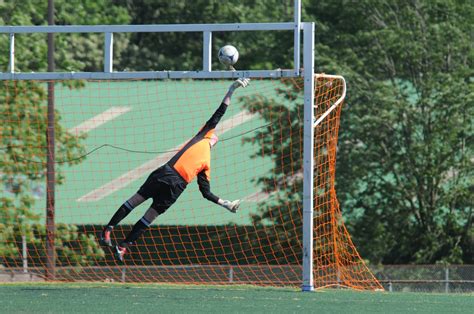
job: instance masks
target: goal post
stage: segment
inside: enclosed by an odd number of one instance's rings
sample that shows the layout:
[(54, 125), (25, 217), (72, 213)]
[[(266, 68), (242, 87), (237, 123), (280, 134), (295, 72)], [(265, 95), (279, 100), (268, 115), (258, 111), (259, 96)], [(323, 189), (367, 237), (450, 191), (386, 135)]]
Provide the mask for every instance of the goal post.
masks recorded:
[[(59, 131), (60, 142), (55, 162), (61, 164), (69, 157), (84, 159), (83, 153), (96, 162), (89, 169), (78, 166), (65, 169), (65, 187), (55, 193), (62, 211), (57, 220), (62, 223), (58, 235), (70, 234), (61, 250), (76, 250), (78, 255), (61, 255), (58, 262), (61, 269), (56, 280), (102, 280), (106, 278), (120, 278), (124, 281), (151, 281), (201, 283), (240, 283), (286, 285), (299, 285), (305, 291), (331, 286), (341, 286), (359, 289), (380, 289), (380, 285), (358, 254), (344, 226), (335, 191), (335, 159), (340, 113), (345, 95), (345, 81), (341, 76), (314, 75), (315, 24), (301, 22), (301, 2), (295, 0), (295, 20), (289, 23), (76, 26), (0, 26), (0, 32), (10, 36), (10, 70), (0, 74), (3, 91), (0, 96), (4, 100), (2, 124), (13, 130), (22, 126), (24, 105), (28, 105), (26, 94), (38, 100), (35, 115), (27, 110), (28, 123), (36, 128), (33, 135), (42, 134), (42, 123), (48, 123), (41, 109), (42, 85), (59, 83), (71, 80), (85, 80), (87, 93), (59, 87), (55, 94), (66, 127)], [(185, 226), (172, 215), (168, 224), (155, 226), (139, 251), (131, 257), (131, 264), (124, 266), (116, 265), (93, 244), (98, 230), (95, 218), (88, 211), (96, 213), (102, 224), (110, 214), (100, 213), (105, 207), (113, 210), (147, 173), (166, 161), (185, 139), (187, 124), (196, 129), (215, 104), (227, 84), (240, 76), (254, 79), (254, 88), (237, 96), (240, 107), (229, 113), (219, 130), (226, 141), (241, 137), (241, 151), (224, 145), (222, 161), (216, 161), (217, 189), (231, 195), (241, 191), (253, 212), (237, 216), (242, 222), (237, 223), (223, 213), (206, 214), (203, 204), (194, 193), (184, 200), (179, 211), (184, 217)], [(159, 71), (117, 72), (112, 68), (114, 32), (203, 32), (203, 69), (188, 71)], [(51, 72), (15, 73), (15, 34), (32, 33), (90, 33), (104, 33), (104, 67), (102, 72)], [(212, 69), (212, 33), (219, 31), (294, 31), (293, 69), (220, 71)], [(42, 170), (42, 157), (31, 139), (32, 134), (13, 131), (3, 139), (2, 150), (8, 152), (3, 163), (3, 184), (9, 189), (5, 199), (18, 197), (10, 180), (41, 177)], [(144, 124), (161, 134), (175, 134), (162, 141), (166, 147), (143, 148), (151, 136), (148, 129), (138, 127), (128, 133), (111, 120), (121, 116), (134, 126), (149, 118), (164, 118), (179, 130)], [(16, 268), (14, 234), (2, 227), (0, 250), (9, 267)], [(42, 257), (49, 254), (33, 234), (39, 234), (41, 225), (28, 226), (32, 261), (41, 269)], [(133, 153), (157, 155), (146, 162), (143, 157), (128, 157), (121, 159), (112, 153), (101, 159), (92, 155), (104, 147)], [(2, 217), (13, 217), (23, 224), (26, 220), (9, 212), (16, 207), (4, 200)], [(193, 92), (183, 98), (176, 89), (176, 82)], [(303, 68), (300, 72), (300, 42), (301, 30), (303, 34)], [(90, 177), (97, 186), (86, 193)], [(79, 139), (86, 139), (91, 146), (80, 147)], [(21, 174), (22, 169), (36, 169), (37, 173)], [(160, 105), (160, 114), (153, 113), (155, 102)], [(78, 272), (76, 267), (81, 255), (84, 260)], [(246, 184), (234, 179), (246, 175)], [(75, 221), (81, 221), (81, 227), (70, 227)], [(288, 138), (277, 131), (289, 130)], [(27, 187), (33, 191), (39, 187), (32, 184)], [(115, 169), (125, 165), (122, 174)], [(144, 106), (132, 105), (137, 101), (143, 102)], [(119, 228), (117, 237), (126, 231)], [(251, 131), (255, 138), (245, 137)], [(30, 155), (25, 156), (20, 153), (22, 149)], [(258, 185), (261, 190), (250, 192)], [(273, 173), (270, 167), (280, 167)], [(245, 169), (245, 161), (252, 169)], [(196, 105), (183, 108), (187, 103)], [(88, 257), (82, 256), (89, 249)], [(97, 203), (100, 197), (105, 203)]]
[(314, 23), (306, 23), (304, 26), (304, 146), (303, 159), (304, 157), (303, 176), (304, 180), (303, 187), (303, 278), (302, 291), (310, 291), (314, 290), (313, 273), (313, 216), (314, 206), (313, 202), (314, 184)]

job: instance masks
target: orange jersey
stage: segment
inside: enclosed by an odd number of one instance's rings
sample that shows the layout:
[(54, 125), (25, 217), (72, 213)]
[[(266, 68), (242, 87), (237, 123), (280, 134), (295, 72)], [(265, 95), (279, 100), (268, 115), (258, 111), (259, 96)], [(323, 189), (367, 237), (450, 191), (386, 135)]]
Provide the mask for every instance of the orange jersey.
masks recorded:
[(173, 166), (176, 171), (181, 175), (186, 182), (191, 182), (200, 172), (204, 171), (205, 174), (208, 181), (210, 180), (210, 146), (208, 138), (203, 138), (190, 146), (186, 148), (182, 155), (178, 158)]
[(204, 179), (210, 182), (210, 144), (209, 139), (219, 121), (225, 113), (227, 106), (226, 104), (222, 103), (207, 122), (195, 136), (178, 151), (178, 153), (167, 163), (176, 170), (187, 183), (191, 182), (196, 176), (200, 175), (201, 179)]

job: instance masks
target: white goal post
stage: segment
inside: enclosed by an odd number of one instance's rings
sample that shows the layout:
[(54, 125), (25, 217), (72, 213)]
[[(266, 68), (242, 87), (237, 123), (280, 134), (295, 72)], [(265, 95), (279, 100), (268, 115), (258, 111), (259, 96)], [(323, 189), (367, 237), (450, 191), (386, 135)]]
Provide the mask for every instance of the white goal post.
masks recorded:
[[(0, 26), (0, 34), (8, 34), (10, 39), (9, 67), (8, 72), (0, 72), (0, 80), (112, 80), (135, 79), (226, 79), (243, 77), (254, 78), (304, 77), (304, 170), (303, 209), (303, 256), (302, 291), (314, 291), (313, 272), (313, 220), (314, 136), (314, 128), (318, 123), (314, 118), (314, 88), (315, 84), (314, 71), (314, 51), (315, 23), (301, 22), (301, 0), (294, 0), (294, 21), (282, 23), (249, 23), (227, 24), (186, 24), (164, 25), (101, 25), (91, 26), (87, 25), (79, 26)], [(15, 35), (26, 33), (104, 33), (103, 72), (51, 72), (21, 73), (15, 71)], [(138, 32), (203, 32), (203, 42), (202, 69), (186, 71), (127, 71), (119, 72), (113, 70), (113, 42), (115, 33), (135, 33)], [(212, 70), (212, 33), (224, 31), (232, 32), (265, 31), (294, 31), (294, 40), (293, 69), (285, 70), (260, 70), (216, 71)], [(303, 72), (300, 71), (300, 49), (301, 31), (303, 31)], [(325, 118), (332, 108), (321, 119)]]

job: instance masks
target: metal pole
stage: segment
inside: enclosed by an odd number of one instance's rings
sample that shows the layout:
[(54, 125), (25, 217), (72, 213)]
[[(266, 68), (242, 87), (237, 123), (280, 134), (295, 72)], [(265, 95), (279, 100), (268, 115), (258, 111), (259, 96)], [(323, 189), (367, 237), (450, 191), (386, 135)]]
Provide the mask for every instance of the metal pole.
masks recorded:
[(203, 32), (203, 71), (211, 71), (212, 59), (212, 32), (208, 31), (204, 31), (206, 32)]
[(22, 250), (23, 268), (23, 272), (26, 273), (28, 272), (28, 268), (27, 253), (27, 247), (26, 236), (24, 235), (22, 235)]
[(314, 32), (315, 28), (314, 23), (305, 23), (304, 26), (304, 111), (304, 176), (303, 199), (303, 280), (302, 291), (314, 291), (313, 272), (313, 197), (314, 175), (314, 81)]
[(127, 268), (123, 267), (121, 273), (121, 282), (124, 283), (126, 282), (126, 269)]
[[(46, 187), (47, 189), (46, 210), (46, 276), (47, 280), (55, 280), (55, 258), (56, 260), (54, 243), (55, 233), (55, 163), (55, 132), (54, 127), (55, 123), (54, 108), (54, 82), (49, 81), (48, 86), (47, 133), (47, 160)], [(48, 33), (48, 72), (54, 72), (55, 68), (54, 59), (54, 33)], [(48, 25), (54, 25), (54, 0), (48, 0)]]
[(10, 33), (10, 54), (9, 67), (10, 73), (14, 73), (15, 67), (15, 35), (14, 33)]
[(445, 293), (449, 293), (449, 269), (447, 266), (445, 269)]
[(294, 36), (294, 64), (295, 74), (299, 76), (300, 68), (300, 38), (301, 16), (301, 0), (295, 0), (294, 5), (294, 21), (295, 25)]
[(104, 48), (105, 46), (104, 53), (104, 72), (107, 73), (111, 73), (113, 70), (113, 33), (109, 32), (105, 33), (105, 43)]
[(233, 267), (231, 266), (230, 265), (229, 272), (229, 283), (233, 283), (233, 279), (234, 275)]
[(10, 34), (11, 33), (77, 33), (103, 33), (107, 32), (116, 33), (134, 33), (138, 32), (143, 33), (149, 32), (153, 33), (160, 32), (202, 32), (206, 31), (217, 32), (230, 32), (253, 31), (266, 31), (271, 30), (275, 31), (286, 30), (294, 30), (294, 22), (280, 22), (276, 23), (227, 23), (221, 24), (217, 23), (209, 24), (160, 24), (138, 25), (69, 25), (47, 26), (0, 26), (0, 33)]

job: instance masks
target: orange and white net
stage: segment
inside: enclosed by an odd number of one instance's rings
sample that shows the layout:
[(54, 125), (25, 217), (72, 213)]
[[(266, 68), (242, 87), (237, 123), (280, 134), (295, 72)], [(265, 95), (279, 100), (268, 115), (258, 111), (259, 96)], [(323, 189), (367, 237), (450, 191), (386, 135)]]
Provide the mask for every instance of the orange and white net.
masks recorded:
[[(146, 282), (198, 284), (247, 284), (300, 286), (302, 281), (303, 103), (303, 83), (302, 79), (253, 79), (250, 86), (236, 91), (231, 104), (216, 130), (221, 140), (212, 151), (211, 190), (222, 199), (243, 199), (240, 211), (234, 214), (202, 198), (196, 182), (191, 183), (175, 204), (156, 220), (125, 257), (125, 263), (116, 262), (111, 249), (99, 247), (97, 236), (118, 208), (137, 191), (150, 172), (169, 160), (176, 150), (195, 134), (219, 105), (231, 82), (227, 80), (152, 80), (55, 82), (56, 133), (55, 230), (55, 280)], [(1, 136), (0, 260), (1, 272), (28, 273), (31, 279), (43, 280), (47, 265), (45, 218), (46, 196), (46, 176), (47, 83), (40, 81), (4, 81), (0, 90)], [(336, 169), (336, 151), (342, 101), (315, 128), (314, 166), (314, 269), (315, 287), (344, 286), (359, 289), (377, 289), (381, 287), (358, 254), (344, 225), (334, 186)], [(343, 96), (344, 80), (318, 75), (315, 81), (315, 117), (320, 117)], [(151, 200), (134, 209), (113, 231), (113, 242), (121, 241), (150, 206)]]

